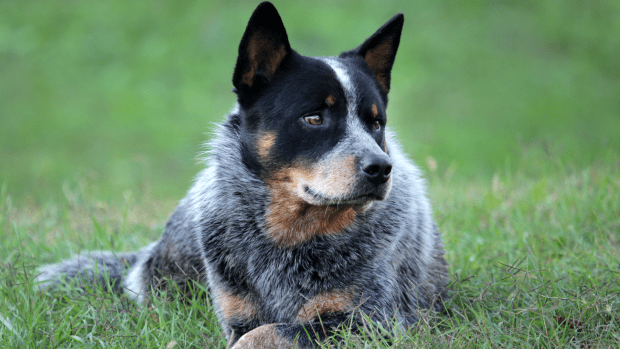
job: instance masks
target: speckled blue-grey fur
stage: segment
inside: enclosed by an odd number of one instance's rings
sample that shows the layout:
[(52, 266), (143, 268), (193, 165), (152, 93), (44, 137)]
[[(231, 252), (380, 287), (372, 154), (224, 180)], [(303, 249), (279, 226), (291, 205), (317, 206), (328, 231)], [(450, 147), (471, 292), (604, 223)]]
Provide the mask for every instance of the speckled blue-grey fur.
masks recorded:
[(106, 286), (111, 286), (112, 290), (117, 292), (121, 290), (121, 281), (124, 271), (136, 263), (138, 258), (138, 253), (118, 253), (95, 251), (86, 251), (71, 259), (61, 263), (43, 266), (38, 269), (36, 280), (38, 287), (42, 289), (58, 285), (65, 280), (78, 281), (78, 285), (91, 284), (97, 284)]
[(240, 165), (239, 134), (230, 122), (222, 127), (212, 142), (208, 169), (201, 174), (188, 197), (199, 240), (205, 254), (205, 263), (210, 286), (223, 282), (238, 286), (258, 300), (264, 313), (261, 323), (290, 323), (303, 301), (325, 290), (352, 287), (363, 290), (356, 302), (366, 314), (380, 313), (378, 317), (397, 315), (405, 327), (415, 323), (419, 309), (435, 308), (441, 310), (441, 302), (436, 301), (442, 296), (447, 282), (447, 265), (443, 257), (443, 247), (432, 217), (431, 207), (425, 193), (425, 186), (419, 171), (404, 155), (392, 134), (388, 132), (388, 148), (393, 164), (393, 184), (391, 193), (385, 201), (374, 202), (368, 210), (357, 217), (355, 226), (337, 235), (320, 237), (293, 248), (275, 248), (264, 234), (264, 217), (269, 193), (261, 180)]

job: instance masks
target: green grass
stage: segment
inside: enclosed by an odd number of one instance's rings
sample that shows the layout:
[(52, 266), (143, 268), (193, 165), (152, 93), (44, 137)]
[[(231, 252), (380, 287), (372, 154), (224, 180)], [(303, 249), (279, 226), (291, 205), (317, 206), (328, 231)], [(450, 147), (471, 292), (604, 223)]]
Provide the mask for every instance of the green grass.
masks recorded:
[[(615, 347), (620, 339), (620, 198), (620, 155), (609, 151), (601, 161), (585, 168), (574, 169), (557, 165), (543, 176), (533, 178), (520, 172), (509, 176), (499, 174), (489, 181), (471, 182), (465, 185), (444, 179), (445, 174), (429, 171), (430, 193), (445, 243), (452, 276), (452, 297), (447, 303), (453, 317), (429, 313), (410, 333), (397, 333), (389, 343), (381, 330), (369, 324), (365, 337), (353, 336), (344, 331), (345, 347), (397, 348), (404, 347), (583, 347), (588, 348)], [(122, 202), (106, 204), (98, 201), (77, 187), (66, 189), (66, 199), (42, 206), (34, 204), (15, 206), (4, 192), (0, 214), (4, 256), (0, 262), (0, 338), (10, 347), (38, 347), (42, 345), (67, 348), (98, 347), (163, 347), (175, 341), (180, 347), (226, 347), (209, 301), (155, 300), (149, 307), (142, 307), (97, 289), (83, 295), (37, 292), (33, 286), (34, 265), (57, 261), (85, 249), (133, 250), (158, 237), (174, 202), (162, 202), (146, 197), (137, 202), (128, 195)], [(525, 151), (533, 163), (553, 162), (549, 155), (534, 151)]]
[[(307, 55), (331, 55), (357, 45), (396, 12), (405, 12), (406, 21), (390, 93), (389, 123), (399, 135), (408, 153), (426, 173), (435, 215), (444, 239), (452, 278), (451, 317), (429, 313), (411, 333), (396, 333), (388, 343), (382, 329), (368, 324), (365, 336), (351, 336), (344, 329), (345, 347), (479, 347), (594, 348), (617, 347), (620, 337), (620, 55), (620, 2), (614, 0), (580, 1), (418, 1), (406, 2), (351, 2), (277, 3), (294, 48)], [(85, 294), (37, 292), (33, 287), (34, 268), (91, 249), (132, 251), (158, 238), (168, 216), (201, 166), (196, 160), (202, 142), (209, 137), (210, 123), (219, 121), (235, 102), (230, 83), (237, 45), (255, 3), (151, 1), (60, 2), (0, 1), (0, 341), (6, 347), (107, 348), (226, 347), (209, 301), (182, 302), (156, 299), (146, 308), (94, 288)]]

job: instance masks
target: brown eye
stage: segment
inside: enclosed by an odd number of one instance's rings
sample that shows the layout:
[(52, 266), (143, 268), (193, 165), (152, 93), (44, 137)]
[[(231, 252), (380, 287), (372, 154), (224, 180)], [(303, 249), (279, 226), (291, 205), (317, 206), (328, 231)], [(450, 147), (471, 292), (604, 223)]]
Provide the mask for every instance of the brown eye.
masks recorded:
[(304, 120), (308, 123), (312, 125), (321, 125), (323, 120), (322, 121), (322, 117), (318, 115), (310, 115), (312, 116), (308, 116), (304, 117)]
[(373, 129), (375, 130), (379, 130), (380, 126), (380, 122), (378, 121), (374, 121), (373, 125)]

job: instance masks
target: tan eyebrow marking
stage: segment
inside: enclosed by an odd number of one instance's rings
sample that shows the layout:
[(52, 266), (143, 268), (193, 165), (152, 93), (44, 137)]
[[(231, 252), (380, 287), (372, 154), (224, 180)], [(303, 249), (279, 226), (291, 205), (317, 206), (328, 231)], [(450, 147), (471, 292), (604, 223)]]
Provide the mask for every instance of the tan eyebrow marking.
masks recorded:
[(329, 95), (328, 95), (325, 101), (325, 105), (326, 103), (328, 107), (330, 107), (335, 104), (335, 97), (331, 94)]
[(378, 116), (378, 110), (376, 104), (373, 104), (372, 107), (372, 114), (373, 118), (377, 118)]

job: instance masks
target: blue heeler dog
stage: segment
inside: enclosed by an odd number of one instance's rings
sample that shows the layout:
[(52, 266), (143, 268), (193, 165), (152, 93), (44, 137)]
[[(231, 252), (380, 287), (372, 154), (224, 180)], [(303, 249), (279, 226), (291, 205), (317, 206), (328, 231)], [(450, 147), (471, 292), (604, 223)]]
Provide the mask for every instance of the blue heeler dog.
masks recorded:
[(109, 283), (112, 289), (143, 301), (151, 292), (169, 287), (171, 282), (186, 291), (192, 282), (206, 283), (230, 348), (310, 348), (331, 335), (339, 325), (362, 322), (364, 316), (382, 324), (393, 318), (405, 329), (417, 322), (421, 309), (443, 310), (448, 274), (441, 239), (433, 220), (420, 171), (405, 157), (392, 132), (386, 129), (386, 109), (392, 68), (398, 47), (405, 16), (397, 14), (358, 47), (334, 57), (305, 57), (291, 49), (281, 18), (273, 5), (264, 1), (253, 12), (242, 39), (232, 81), (239, 103), (217, 130), (206, 161), (208, 167), (200, 173), (186, 197), (182, 199), (167, 224), (161, 239), (134, 253), (90, 252), (76, 258), (40, 268), (38, 280), (42, 289), (74, 278), (77, 282)]

